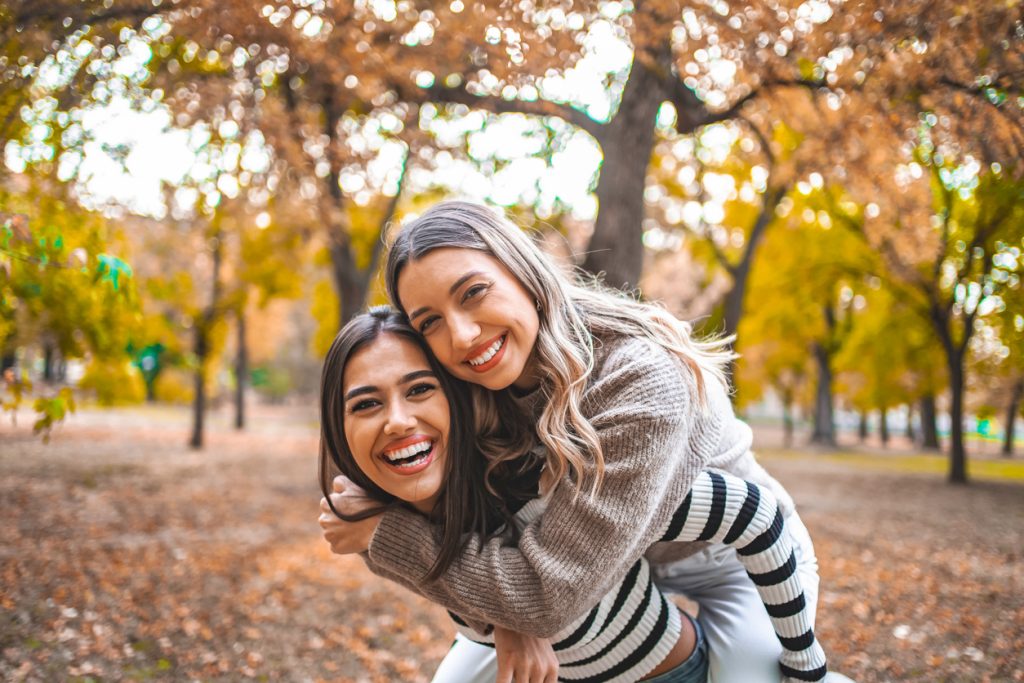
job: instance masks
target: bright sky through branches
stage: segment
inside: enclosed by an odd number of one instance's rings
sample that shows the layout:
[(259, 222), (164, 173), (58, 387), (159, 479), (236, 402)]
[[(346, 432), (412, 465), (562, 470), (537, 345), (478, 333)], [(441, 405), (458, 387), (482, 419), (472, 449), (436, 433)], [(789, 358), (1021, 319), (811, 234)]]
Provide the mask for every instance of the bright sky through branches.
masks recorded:
[[(159, 101), (161, 94), (132, 87), (144, 82), (146, 66), (153, 54), (144, 37), (134, 37), (106, 64), (110, 78), (96, 86), (103, 104), (94, 104), (79, 113), (81, 146), (63, 154), (59, 168), (63, 178), (77, 176), (83, 202), (89, 207), (120, 206), (137, 213), (162, 217), (167, 213), (165, 187), (178, 188), (172, 195), (179, 208), (203, 199), (208, 206), (219, 201), (221, 193), (232, 197), (239, 192), (239, 173), (267, 167), (271, 152), (254, 150), (251, 140), (245, 146), (243, 161), (238, 163), (239, 148), (224, 154), (208, 149), (209, 131), (198, 125), (187, 131), (176, 127), (167, 108)], [(504, 205), (533, 204), (541, 215), (563, 205), (579, 218), (592, 219), (598, 208), (592, 189), (601, 160), (601, 151), (589, 136), (558, 120), (546, 123), (560, 137), (548, 161), (541, 155), (547, 142), (543, 122), (516, 113), (491, 118), (477, 111), (456, 119), (435, 117), (429, 129), (449, 145), (465, 135), (470, 161), (441, 153), (437, 172), (416, 170), (409, 176), (413, 191), (440, 185), (454, 194)], [(539, 79), (534, 93), (551, 100), (570, 102), (599, 122), (610, 119), (633, 54), (613, 22), (599, 19), (588, 28), (583, 58), (563, 73)], [(376, 193), (394, 194), (403, 146), (385, 135), (388, 124), (380, 119), (358, 131), (348, 132), (349, 140), (376, 150), (377, 155), (361, 173), (343, 172), (339, 185), (360, 204)], [(14, 171), (24, 170), (25, 161), (46, 156), (44, 116), (40, 116), (39, 135), (35, 148), (11, 141), (5, 150), (5, 162)], [(709, 76), (716, 87), (704, 94), (710, 103), (731, 85), (736, 66), (714, 55), (700, 55), (710, 66)], [(726, 126), (714, 126), (703, 132), (701, 146), (725, 155), (736, 133)], [(721, 207), (732, 187), (706, 186), (705, 221), (721, 214)], [(51, 64), (40, 71), (42, 80), (55, 83), (61, 79), (61, 65)], [(674, 122), (674, 110), (667, 104), (658, 115), (659, 125), (668, 129)], [(143, 35), (159, 37), (169, 29), (166, 25), (150, 24)], [(684, 213), (686, 223), (700, 221), (699, 206)], [(76, 50), (76, 59), (88, 59), (89, 50)], [(364, 142), (353, 139), (358, 136), (368, 136)]]

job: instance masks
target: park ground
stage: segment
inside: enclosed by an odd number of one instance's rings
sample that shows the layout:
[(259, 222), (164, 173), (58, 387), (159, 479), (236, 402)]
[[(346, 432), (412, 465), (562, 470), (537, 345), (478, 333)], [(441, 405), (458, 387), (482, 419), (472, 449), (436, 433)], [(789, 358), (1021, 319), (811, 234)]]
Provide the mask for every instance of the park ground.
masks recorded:
[[(369, 574), (358, 557), (333, 557), (319, 536), (315, 422), (310, 407), (256, 407), (247, 432), (232, 431), (226, 414), (214, 414), (203, 452), (186, 449), (187, 411), (164, 407), (79, 412), (44, 445), (25, 423), (0, 425), (0, 681), (239, 681), (425, 681), (450, 644), (453, 630), (443, 610)], [(973, 484), (954, 488), (944, 482), (944, 457), (903, 451), (895, 455), (864, 449), (834, 453), (776, 449), (769, 434), (759, 457), (795, 496), (815, 540), (823, 582), (817, 627), (833, 667), (858, 681), (1024, 681), (1024, 461), (999, 462), (987, 455), (975, 465)]]

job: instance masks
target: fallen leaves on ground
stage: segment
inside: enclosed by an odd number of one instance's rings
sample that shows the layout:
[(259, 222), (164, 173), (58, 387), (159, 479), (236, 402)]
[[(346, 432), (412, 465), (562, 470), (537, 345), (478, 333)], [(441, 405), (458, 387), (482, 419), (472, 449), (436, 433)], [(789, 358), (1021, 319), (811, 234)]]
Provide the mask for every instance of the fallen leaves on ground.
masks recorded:
[[(14, 681), (163, 680), (426, 681), (450, 645), (454, 630), (442, 609), (371, 574), (357, 557), (333, 557), (319, 536), (315, 429), (306, 410), (259, 407), (249, 432), (237, 433), (215, 423), (203, 452), (186, 449), (187, 414), (164, 408), (76, 415), (46, 446), (24, 428), (0, 427), (0, 620), (0, 679)], [(1024, 486), (991, 484), (951, 487), (935, 476), (869, 472), (807, 457), (768, 459), (767, 465), (794, 494), (815, 541), (823, 575), (818, 628), (833, 667), (859, 681), (1024, 681), (1024, 578), (1020, 557), (1024, 543)]]

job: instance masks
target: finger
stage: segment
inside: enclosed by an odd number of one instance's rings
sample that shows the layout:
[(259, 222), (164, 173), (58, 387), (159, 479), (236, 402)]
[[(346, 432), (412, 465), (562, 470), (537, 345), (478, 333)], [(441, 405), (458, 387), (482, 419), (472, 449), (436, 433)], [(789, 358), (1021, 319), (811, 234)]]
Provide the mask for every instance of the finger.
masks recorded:
[(327, 498), (321, 498), (320, 505), (321, 510), (326, 513), (330, 513), (331, 511)]
[(498, 659), (498, 669), (496, 679), (496, 683), (513, 683), (513, 669), (507, 660)]
[(335, 492), (341, 493), (353, 485), (352, 481), (343, 475), (339, 475), (334, 478), (332, 485)]

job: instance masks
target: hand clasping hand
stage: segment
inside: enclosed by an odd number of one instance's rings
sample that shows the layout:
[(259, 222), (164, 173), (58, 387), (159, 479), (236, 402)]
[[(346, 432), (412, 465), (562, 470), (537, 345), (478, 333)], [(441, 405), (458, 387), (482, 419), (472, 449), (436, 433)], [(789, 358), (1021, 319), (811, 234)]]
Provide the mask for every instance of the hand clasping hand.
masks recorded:
[(518, 633), (495, 626), (494, 636), (498, 669), (496, 683), (550, 683), (556, 683), (559, 665), (549, 640)]
[[(348, 522), (336, 516), (330, 508), (326, 498), (322, 498), (320, 504), (321, 513), (318, 520), (323, 532), (324, 538), (329, 544), (333, 553), (342, 555), (367, 551), (380, 520), (379, 515), (355, 522)], [(338, 475), (333, 481), (333, 492), (329, 498), (337, 510), (343, 514), (353, 515), (380, 504), (366, 495), (364, 490), (342, 475)]]

